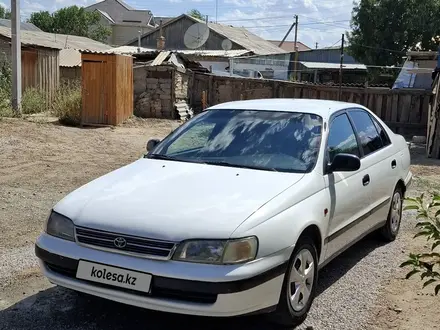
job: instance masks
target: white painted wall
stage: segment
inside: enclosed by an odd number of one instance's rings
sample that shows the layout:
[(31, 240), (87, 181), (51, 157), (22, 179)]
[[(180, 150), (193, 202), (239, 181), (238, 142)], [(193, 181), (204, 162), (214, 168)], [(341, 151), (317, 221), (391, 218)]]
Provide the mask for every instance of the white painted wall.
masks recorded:
[[(267, 56), (251, 57), (247, 58), (233, 59), (233, 63), (234, 73), (237, 71), (247, 70), (254, 71), (260, 71), (264, 77), (280, 80), (289, 80), (288, 71), (290, 58), (290, 54), (281, 54), (283, 55)], [(265, 74), (265, 71), (270, 71), (273, 70), (273, 77), (270, 77)]]
[(226, 59), (226, 61), (200, 61), (200, 64), (204, 67), (208, 69), (212, 66), (212, 70), (219, 71), (225, 71), (226, 67), (230, 66), (229, 65), (229, 63)]

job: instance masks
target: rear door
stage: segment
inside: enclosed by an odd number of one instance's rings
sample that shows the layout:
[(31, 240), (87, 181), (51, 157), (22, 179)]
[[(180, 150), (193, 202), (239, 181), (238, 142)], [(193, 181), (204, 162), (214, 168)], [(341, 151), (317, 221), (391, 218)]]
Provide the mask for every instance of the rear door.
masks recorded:
[(370, 206), (371, 214), (369, 220), (369, 226), (375, 226), (386, 220), (388, 213), (390, 200), (395, 187), (399, 163), (389, 138), (381, 126), (370, 113), (363, 109), (350, 109), (348, 113), (355, 128), (358, 139), (361, 145), (362, 156), (361, 161), (369, 176), (371, 189)]

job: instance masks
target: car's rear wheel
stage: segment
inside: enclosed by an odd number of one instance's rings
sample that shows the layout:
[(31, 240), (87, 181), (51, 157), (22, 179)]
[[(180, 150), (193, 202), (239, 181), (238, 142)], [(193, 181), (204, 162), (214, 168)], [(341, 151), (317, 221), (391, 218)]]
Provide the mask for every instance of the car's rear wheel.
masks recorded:
[(317, 251), (314, 242), (309, 238), (303, 238), (298, 241), (292, 255), (284, 280), (279, 302), (276, 311), (270, 315), (271, 320), (278, 324), (291, 327), (301, 324), (305, 319), (315, 296), (318, 276), (318, 260)]
[(401, 222), (403, 205), (403, 193), (402, 189), (399, 185), (394, 191), (391, 201), (390, 208), (386, 224), (381, 228), (381, 235), (385, 240), (390, 242), (395, 240), (399, 231)]

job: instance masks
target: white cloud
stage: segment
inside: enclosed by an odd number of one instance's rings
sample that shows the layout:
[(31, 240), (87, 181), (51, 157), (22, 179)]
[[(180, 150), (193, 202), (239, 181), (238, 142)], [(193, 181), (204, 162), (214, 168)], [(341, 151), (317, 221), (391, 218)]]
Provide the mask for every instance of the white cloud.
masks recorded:
[[(349, 21), (351, 17), (352, 6), (352, 0), (341, 0), (337, 2), (333, 0), (223, 0), (232, 8), (219, 17), (219, 22), (245, 27), (250, 31), (267, 39), (276, 39), (281, 40), (292, 23), (295, 14), (299, 15), (298, 40), (304, 43), (310, 47), (314, 48), (315, 42), (319, 42), (319, 47), (326, 47), (331, 45), (338, 41), (343, 33), (349, 29)], [(293, 30), (286, 40), (293, 41), (294, 35)]]

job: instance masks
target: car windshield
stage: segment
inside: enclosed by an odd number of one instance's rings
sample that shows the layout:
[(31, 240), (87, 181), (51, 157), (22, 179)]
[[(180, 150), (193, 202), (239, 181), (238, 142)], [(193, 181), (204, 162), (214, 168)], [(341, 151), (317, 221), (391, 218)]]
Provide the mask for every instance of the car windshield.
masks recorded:
[(253, 110), (225, 110), (210, 110), (200, 114), (180, 127), (155, 147), (146, 157), (191, 162), (206, 163), (216, 165), (249, 168), (276, 171), (304, 173), (312, 170), (315, 165), (321, 140), (322, 119), (319, 115), (296, 112), (288, 112)]

